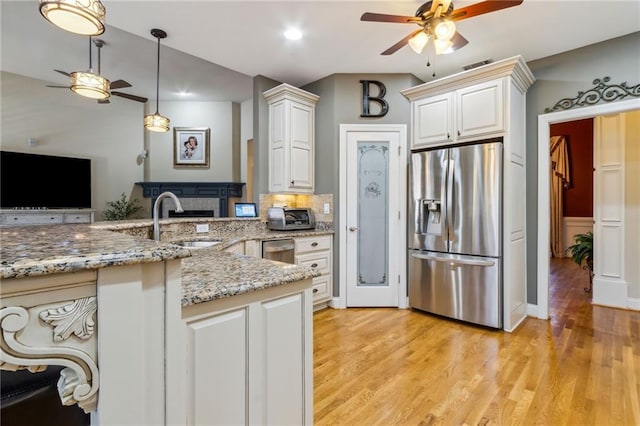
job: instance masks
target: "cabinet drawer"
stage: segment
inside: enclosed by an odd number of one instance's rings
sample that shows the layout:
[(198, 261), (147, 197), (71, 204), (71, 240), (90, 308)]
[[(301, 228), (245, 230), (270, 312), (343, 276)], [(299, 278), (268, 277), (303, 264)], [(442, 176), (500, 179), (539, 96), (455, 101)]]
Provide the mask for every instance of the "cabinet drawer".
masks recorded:
[(63, 214), (28, 214), (26, 215), (7, 215), (5, 224), (10, 225), (21, 225), (44, 224), (59, 224), (63, 223)]
[(324, 276), (317, 277), (313, 279), (313, 284), (312, 288), (313, 294), (313, 303), (323, 301), (331, 297), (332, 291), (331, 275), (322, 275)]
[(303, 254), (309, 252), (324, 250), (329, 250), (331, 247), (331, 236), (327, 235), (312, 237), (295, 238), (296, 254)]
[(323, 274), (327, 274), (331, 272), (331, 251), (324, 251), (326, 252), (313, 253), (300, 255), (296, 256), (296, 264), (313, 268), (319, 270)]
[(64, 223), (91, 223), (91, 215), (89, 214), (65, 214), (64, 217)]

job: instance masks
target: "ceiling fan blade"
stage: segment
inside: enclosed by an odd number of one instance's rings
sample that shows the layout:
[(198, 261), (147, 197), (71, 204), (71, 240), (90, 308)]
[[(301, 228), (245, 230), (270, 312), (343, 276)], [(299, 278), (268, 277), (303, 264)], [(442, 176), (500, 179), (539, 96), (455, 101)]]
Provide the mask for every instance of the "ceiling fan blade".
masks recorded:
[(99, 104), (106, 104), (110, 103), (110, 102), (108, 98), (106, 99), (98, 99), (97, 102)]
[(131, 84), (123, 80), (116, 80), (110, 83), (110, 88), (111, 90), (132, 87)]
[(52, 85), (48, 85), (45, 87), (56, 88), (64, 88), (69, 89), (70, 87), (71, 86), (66, 86)]
[(143, 97), (128, 94), (120, 92), (112, 91), (111, 90), (111, 95), (113, 95), (132, 100), (144, 103), (148, 101), (148, 99)]
[(449, 14), (449, 19), (457, 21), (492, 12), (503, 9), (520, 5), (524, 0), (486, 0), (469, 6), (454, 10)]
[(408, 41), (415, 35), (424, 30), (420, 29), (411, 33), (407, 36), (389, 48), (380, 54), (383, 55), (390, 55), (394, 53), (400, 49), (401, 48), (408, 44)]
[(452, 48), (451, 46), (452, 51), (458, 50), (459, 49), (463, 47), (467, 44), (468, 44), (468, 40), (464, 37), (463, 37), (457, 30), (451, 40), (452, 42)]
[(70, 74), (64, 71), (60, 70), (54, 69), (54, 71), (64, 75), (68, 77), (70, 77)]
[(417, 23), (423, 21), (419, 18), (414, 16), (404, 16), (383, 14), (366, 12), (361, 17), (361, 21), (383, 22), (394, 23)]

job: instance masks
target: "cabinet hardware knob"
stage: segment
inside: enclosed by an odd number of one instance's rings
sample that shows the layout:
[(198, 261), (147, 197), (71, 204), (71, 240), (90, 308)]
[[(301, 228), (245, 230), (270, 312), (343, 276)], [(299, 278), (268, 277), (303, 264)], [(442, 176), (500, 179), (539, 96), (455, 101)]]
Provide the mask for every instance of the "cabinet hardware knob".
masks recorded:
[(314, 288), (313, 291), (313, 293), (317, 293), (319, 290), (316, 288)]
[(314, 242), (310, 244), (312, 245), (310, 246), (314, 247), (318, 246), (318, 243), (316, 242)]
[(450, 134), (448, 131), (447, 135), (447, 139), (450, 139)]
[(353, 226), (348, 229), (352, 232), (354, 232), (358, 230), (358, 229), (357, 227), (353, 227)]
[(311, 264), (312, 269), (313, 268), (315, 268), (319, 265), (316, 263), (315, 263)]
[(457, 134), (459, 136), (461, 136), (461, 133), (458, 129)]
[(18, 218), (16, 217), (12, 218), (15, 220), (18, 220)]
[(292, 180), (291, 183), (291, 185), (294, 185), (294, 180)]

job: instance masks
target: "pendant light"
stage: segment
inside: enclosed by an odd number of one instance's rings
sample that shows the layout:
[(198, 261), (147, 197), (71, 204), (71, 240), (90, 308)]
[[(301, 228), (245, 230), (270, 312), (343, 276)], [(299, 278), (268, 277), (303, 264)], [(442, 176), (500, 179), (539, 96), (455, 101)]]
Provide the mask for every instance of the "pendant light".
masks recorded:
[(40, 0), (39, 10), (43, 17), (51, 23), (64, 30), (77, 34), (93, 36), (102, 34), (105, 30), (104, 22), (106, 13), (105, 8), (100, 0)]
[(82, 96), (94, 99), (103, 100), (110, 97), (110, 84), (109, 80), (101, 76), (99, 68), (97, 74), (93, 72), (92, 65), (92, 40), (89, 36), (89, 70), (85, 72), (73, 72), (70, 74), (71, 82), (70, 88), (73, 92)]
[(165, 31), (158, 29), (152, 29), (150, 34), (158, 39), (157, 48), (157, 70), (156, 93), (156, 112), (152, 115), (146, 115), (144, 118), (144, 127), (148, 130), (158, 132), (165, 132), (169, 130), (169, 126), (170, 120), (166, 117), (160, 115), (158, 111), (159, 101), (159, 80), (160, 58), (160, 40), (166, 38), (167, 35)]

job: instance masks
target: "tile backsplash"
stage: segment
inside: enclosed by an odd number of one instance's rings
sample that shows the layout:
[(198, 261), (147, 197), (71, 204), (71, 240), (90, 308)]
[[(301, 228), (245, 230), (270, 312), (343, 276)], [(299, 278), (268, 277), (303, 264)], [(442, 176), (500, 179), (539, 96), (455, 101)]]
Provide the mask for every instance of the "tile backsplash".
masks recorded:
[[(316, 222), (333, 222), (333, 215), (334, 211), (333, 204), (333, 194), (260, 194), (259, 204), (260, 206), (260, 217), (266, 220), (266, 213), (268, 208), (273, 207), (305, 208), (311, 208), (314, 213)], [(329, 214), (324, 214), (324, 203), (329, 204)]]

